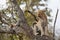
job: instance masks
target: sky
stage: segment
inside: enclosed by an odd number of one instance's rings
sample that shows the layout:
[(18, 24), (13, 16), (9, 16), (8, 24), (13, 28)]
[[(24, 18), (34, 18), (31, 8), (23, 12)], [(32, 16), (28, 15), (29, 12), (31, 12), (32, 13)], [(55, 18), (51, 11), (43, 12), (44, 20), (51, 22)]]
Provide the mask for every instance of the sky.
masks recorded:
[[(53, 19), (52, 26), (54, 23), (54, 21), (57, 9), (59, 9), (59, 11), (56, 24), (56, 28), (55, 28), (57, 33), (55, 34), (60, 34), (60, 30), (59, 32), (60, 28), (60, 7), (59, 3), (60, 5), (60, 0), (48, 0), (47, 4), (48, 2), (48, 8), (52, 9), (51, 16), (52, 14)], [(6, 0), (0, 0), (0, 10), (3, 9), (8, 8), (7, 7), (6, 4)], [(3, 8), (2, 7), (3, 5)]]
[(53, 26), (56, 14), (58, 8), (59, 10), (56, 23), (56, 27), (55, 27), (57, 35), (58, 34), (60, 34), (60, 30), (59, 32), (60, 28), (60, 7), (59, 3), (60, 5), (60, 0), (49, 0), (48, 3), (48, 7), (52, 9), (51, 15), (53, 16), (53, 20), (52, 24)]

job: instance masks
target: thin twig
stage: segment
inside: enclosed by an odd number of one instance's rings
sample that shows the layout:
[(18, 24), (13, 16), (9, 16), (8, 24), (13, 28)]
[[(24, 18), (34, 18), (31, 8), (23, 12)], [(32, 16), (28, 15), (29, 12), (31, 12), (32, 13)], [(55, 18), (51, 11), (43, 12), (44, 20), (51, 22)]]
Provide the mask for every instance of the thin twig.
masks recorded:
[(55, 40), (55, 27), (57, 19), (58, 14), (59, 10), (57, 8), (57, 11), (54, 23), (53, 34), (54, 40)]

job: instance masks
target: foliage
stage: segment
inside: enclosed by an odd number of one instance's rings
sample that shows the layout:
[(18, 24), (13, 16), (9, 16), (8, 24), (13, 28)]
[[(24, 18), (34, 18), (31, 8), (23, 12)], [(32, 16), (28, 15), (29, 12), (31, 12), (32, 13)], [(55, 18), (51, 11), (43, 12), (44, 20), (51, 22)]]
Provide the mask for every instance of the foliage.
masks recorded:
[(31, 27), (34, 21), (35, 21), (34, 18), (30, 13), (26, 12), (25, 15), (25, 19), (26, 17), (27, 22)]

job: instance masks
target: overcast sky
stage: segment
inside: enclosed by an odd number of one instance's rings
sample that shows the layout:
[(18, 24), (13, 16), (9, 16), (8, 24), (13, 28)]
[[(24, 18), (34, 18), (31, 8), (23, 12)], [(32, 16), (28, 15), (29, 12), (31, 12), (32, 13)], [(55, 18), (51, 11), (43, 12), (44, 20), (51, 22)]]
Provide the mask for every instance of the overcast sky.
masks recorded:
[[(52, 9), (51, 15), (53, 16), (53, 20), (52, 25), (54, 24), (54, 20), (57, 9), (58, 8), (60, 10), (60, 4), (60, 0), (48, 0), (48, 6), (51, 10)], [(60, 12), (59, 10), (58, 18), (57, 16), (56, 28), (56, 32), (60, 34), (59, 29), (60, 31)], [(0, 0), (0, 10), (5, 8), (6, 8), (6, 1), (4, 0)], [(3, 5), (3, 8), (2, 7)]]
[(59, 9), (59, 11), (56, 24), (56, 31), (59, 35), (60, 33), (60, 0), (49, 0), (48, 3), (48, 7), (52, 9), (52, 13), (51, 14), (53, 17), (53, 22), (54, 24), (54, 20), (56, 13), (57, 9)]

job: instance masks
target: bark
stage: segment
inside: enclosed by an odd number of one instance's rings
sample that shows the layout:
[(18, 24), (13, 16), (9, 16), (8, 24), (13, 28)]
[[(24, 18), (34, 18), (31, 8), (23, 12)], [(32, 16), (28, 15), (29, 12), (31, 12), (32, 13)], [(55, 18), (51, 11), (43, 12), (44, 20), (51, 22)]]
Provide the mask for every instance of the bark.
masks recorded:
[(13, 3), (16, 10), (17, 10), (17, 14), (19, 18), (17, 21), (16, 25), (18, 28), (20, 24), (21, 28), (23, 28), (26, 33), (26, 35), (32, 38), (34, 38), (34, 36), (32, 28), (28, 25), (24, 16), (24, 13), (23, 12), (17, 3), (17, 1), (15, 0), (11, 0), (11, 3)]

